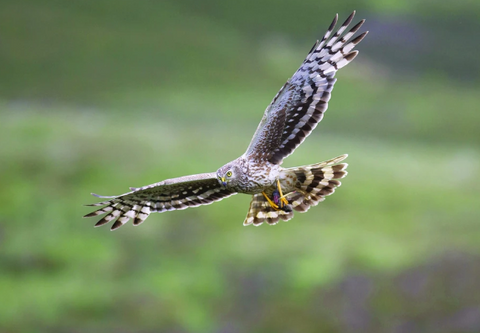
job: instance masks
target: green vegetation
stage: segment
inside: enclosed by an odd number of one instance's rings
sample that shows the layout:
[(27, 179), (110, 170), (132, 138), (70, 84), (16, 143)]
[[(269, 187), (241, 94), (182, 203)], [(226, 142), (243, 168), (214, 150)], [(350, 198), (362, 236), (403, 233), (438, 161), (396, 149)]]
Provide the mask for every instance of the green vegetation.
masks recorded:
[[(442, 321), (478, 311), (480, 271), (480, 154), (478, 98), (480, 66), (455, 58), (449, 61), (460, 69), (452, 74), (442, 59), (454, 56), (447, 52), (435, 57), (407, 38), (413, 55), (427, 68), (414, 74), (408, 58), (386, 60), (377, 55), (383, 43), (390, 49), (405, 30), (397, 26), (381, 27), (377, 24), (402, 15), (407, 22), (418, 22), (414, 36), (426, 36), (432, 16), (445, 23), (444, 30), (457, 23), (475, 27), (480, 9), (476, 3), (459, 2), (454, 11), (433, 4), (395, 1), (327, 3), (282, 1), (280, 5), (272, 2), (169, 1), (140, 3), (129, 1), (74, 1), (5, 1), (0, 16), (0, 187), (0, 332), (386, 332), (411, 324), (413, 332), (475, 332), (480, 323), (458, 319), (438, 328)], [(373, 21), (368, 38), (360, 45), (361, 55), (340, 74), (325, 119), (297, 152), (286, 160), (286, 166), (310, 164), (348, 152), (349, 174), (337, 192), (317, 207), (277, 226), (242, 227), (250, 198), (241, 194), (210, 206), (150, 216), (144, 224), (135, 228), (130, 224), (113, 233), (106, 228), (92, 229), (94, 221), (80, 218), (91, 210), (81, 205), (97, 201), (89, 192), (111, 195), (127, 192), (129, 186), (139, 186), (186, 174), (212, 171), (244, 152), (266, 105), (301, 62), (314, 38), (318, 38), (337, 10), (342, 20), (353, 8)], [(478, 52), (472, 32), (443, 43), (462, 43)], [(391, 42), (377, 42), (381, 32), (393, 32)], [(360, 324), (349, 319), (360, 310)], [(421, 284), (412, 295), (411, 285)]]

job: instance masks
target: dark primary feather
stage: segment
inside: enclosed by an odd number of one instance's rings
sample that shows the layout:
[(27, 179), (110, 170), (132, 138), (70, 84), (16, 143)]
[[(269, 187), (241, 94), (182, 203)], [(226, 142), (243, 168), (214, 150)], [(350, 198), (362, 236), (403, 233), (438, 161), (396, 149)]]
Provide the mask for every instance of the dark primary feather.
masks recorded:
[(359, 51), (351, 51), (365, 36), (366, 31), (350, 41), (353, 36), (363, 24), (363, 19), (346, 33), (344, 33), (354, 16), (354, 11), (332, 37), (333, 31), (338, 19), (338, 14), (334, 19), (326, 33), (320, 42), (315, 43), (303, 63), (293, 76), (281, 89), (267, 108), (261, 121), (247, 150), (246, 154), (256, 159), (267, 160), (275, 164), (279, 164), (298, 147), (317, 125), (321, 120), (327, 108), (333, 87), (336, 80), (334, 76), (337, 70), (343, 67), (355, 58)]
[(107, 197), (91, 194), (98, 197), (110, 199), (106, 201), (89, 205), (87, 206), (103, 206), (103, 207), (83, 217), (94, 217), (105, 213), (109, 213), (98, 221), (95, 226), (100, 226), (115, 220), (110, 230), (115, 230), (133, 218), (133, 225), (138, 225), (144, 221), (152, 212), (161, 212), (173, 210), (180, 210), (192, 207), (209, 204), (235, 194), (221, 186), (218, 181), (215, 173), (206, 173), (204, 174), (194, 175), (165, 180), (161, 182), (138, 188), (131, 188), (133, 191), (119, 196)]

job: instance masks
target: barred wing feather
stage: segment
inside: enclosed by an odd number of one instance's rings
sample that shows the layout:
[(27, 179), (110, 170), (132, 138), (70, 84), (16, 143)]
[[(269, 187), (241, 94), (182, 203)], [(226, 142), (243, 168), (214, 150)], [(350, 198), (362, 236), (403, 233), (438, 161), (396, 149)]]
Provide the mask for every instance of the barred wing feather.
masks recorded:
[(139, 225), (148, 217), (150, 213), (177, 210), (182, 210), (191, 207), (210, 204), (214, 202), (230, 196), (236, 193), (221, 186), (218, 181), (215, 173), (206, 173), (202, 174), (194, 175), (165, 180), (161, 182), (138, 188), (131, 188), (132, 191), (119, 196), (108, 197), (92, 194), (96, 197), (110, 199), (102, 202), (88, 205), (86, 206), (103, 206), (103, 207), (83, 217), (94, 217), (106, 213), (108, 213), (97, 222), (95, 226), (100, 226), (115, 220), (110, 230), (115, 230), (133, 218), (133, 225)]
[(334, 77), (337, 70), (345, 66), (355, 58), (359, 51), (351, 51), (365, 36), (369, 32), (365, 32), (351, 39), (365, 21), (363, 19), (344, 34), (345, 31), (353, 19), (355, 13), (354, 11), (332, 37), (332, 33), (338, 20), (338, 14), (320, 42), (316, 42), (300, 67), (274, 98), (272, 103), (268, 106), (246, 153), (252, 157), (261, 160), (267, 160), (275, 164), (281, 164), (284, 158), (290, 155), (298, 147), (317, 125), (321, 121), (326, 110), (331, 96), (331, 92), (336, 81)]

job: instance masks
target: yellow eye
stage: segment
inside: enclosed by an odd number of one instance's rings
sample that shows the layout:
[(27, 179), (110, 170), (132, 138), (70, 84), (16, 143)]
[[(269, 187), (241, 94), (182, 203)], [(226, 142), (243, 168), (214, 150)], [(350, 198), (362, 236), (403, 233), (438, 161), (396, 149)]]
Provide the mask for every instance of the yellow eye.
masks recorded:
[(226, 174), (227, 177), (231, 177), (232, 176), (232, 172), (230, 171), (229, 170)]

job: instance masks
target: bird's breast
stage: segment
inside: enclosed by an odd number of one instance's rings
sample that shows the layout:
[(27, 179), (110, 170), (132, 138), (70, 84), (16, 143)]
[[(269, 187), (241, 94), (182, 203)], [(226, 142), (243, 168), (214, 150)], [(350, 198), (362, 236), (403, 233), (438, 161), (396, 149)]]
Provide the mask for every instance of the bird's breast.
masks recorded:
[(260, 193), (273, 186), (278, 178), (279, 174), (278, 166), (272, 164), (268, 162), (250, 162), (249, 164), (248, 171), (245, 178), (245, 182), (242, 184), (242, 188), (237, 192), (252, 194)]

